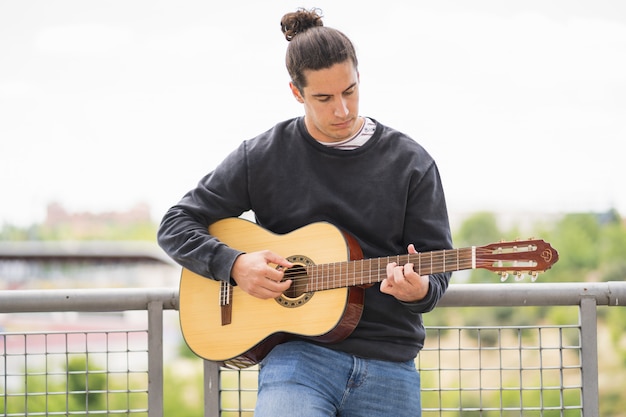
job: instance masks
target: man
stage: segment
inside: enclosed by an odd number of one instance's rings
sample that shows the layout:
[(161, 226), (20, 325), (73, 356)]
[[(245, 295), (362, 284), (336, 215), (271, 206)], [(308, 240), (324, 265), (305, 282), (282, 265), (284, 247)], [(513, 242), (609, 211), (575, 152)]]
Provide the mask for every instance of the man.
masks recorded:
[[(188, 269), (211, 279), (231, 282), (249, 295), (263, 299), (277, 298), (294, 283), (285, 274), (293, 264), (270, 249), (247, 254), (226, 245), (208, 233), (208, 226), (221, 219), (238, 216), (251, 209), (258, 224), (277, 234), (288, 233), (314, 222), (329, 222), (357, 239), (365, 258), (439, 250), (452, 248), (445, 198), (437, 167), (430, 155), (409, 137), (359, 113), (359, 81), (358, 62), (352, 42), (341, 32), (324, 26), (318, 11), (301, 9), (282, 18), (281, 27), (289, 43), (286, 60), (292, 95), (304, 106), (304, 116), (282, 122), (253, 139), (245, 141), (166, 213), (159, 230), (159, 243), (172, 258)], [(398, 265), (392, 262), (385, 266), (386, 279), (366, 289), (363, 313), (355, 329), (344, 340), (325, 343), (300, 337), (278, 345), (261, 361), (256, 416), (417, 416), (421, 414), (419, 374), (415, 368), (414, 359), (423, 345), (425, 334), (421, 315), (434, 307), (447, 288), (451, 274), (419, 275), (412, 264)]]

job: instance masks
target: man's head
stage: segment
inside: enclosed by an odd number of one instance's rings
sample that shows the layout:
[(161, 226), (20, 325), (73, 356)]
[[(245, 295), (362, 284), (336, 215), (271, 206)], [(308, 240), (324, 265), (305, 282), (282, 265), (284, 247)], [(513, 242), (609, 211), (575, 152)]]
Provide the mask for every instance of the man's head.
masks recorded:
[(354, 68), (358, 70), (358, 62), (354, 46), (347, 36), (338, 30), (323, 26), (322, 18), (316, 9), (308, 11), (300, 8), (297, 12), (285, 14), (281, 20), (281, 29), (289, 43), (286, 56), (286, 65), (293, 84), (300, 89), (306, 86), (307, 81), (304, 72), (308, 70), (317, 70), (329, 68), (335, 64), (342, 63), (348, 60), (352, 62)]
[(338, 142), (349, 138), (358, 132), (362, 124), (359, 115), (359, 85), (358, 62), (353, 44), (344, 34), (337, 30), (323, 26), (320, 16), (316, 10), (308, 11), (301, 9), (294, 13), (286, 14), (281, 21), (281, 27), (286, 39), (290, 42), (287, 50), (286, 61), (287, 69), (291, 77), (290, 87), (295, 98), (304, 105), (307, 130), (316, 139), (323, 142)]

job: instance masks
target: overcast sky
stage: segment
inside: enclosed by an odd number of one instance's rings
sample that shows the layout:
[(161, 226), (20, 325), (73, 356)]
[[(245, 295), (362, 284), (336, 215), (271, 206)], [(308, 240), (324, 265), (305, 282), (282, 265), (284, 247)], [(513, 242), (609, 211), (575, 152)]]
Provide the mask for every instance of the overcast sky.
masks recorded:
[(322, 0), (315, 2), (242, 0), (238, 1), (74, 0), (0, 0), (0, 223), (26, 224), (43, 221), (47, 204), (56, 201), (73, 211), (121, 211), (143, 202), (150, 204), (155, 221), (241, 141), (263, 132), (281, 120), (301, 115), (303, 110), (290, 94), (284, 62), (286, 43), (279, 29), (280, 16), (301, 6), (322, 8), (326, 24), (344, 31), (354, 41), (360, 61), (362, 114), (408, 133), (436, 158), (441, 172), (451, 213), (485, 210), (511, 212), (542, 212), (601, 211), (616, 208), (626, 217), (626, 2), (621, 0), (428, 1), (388, 0), (382, 2)]

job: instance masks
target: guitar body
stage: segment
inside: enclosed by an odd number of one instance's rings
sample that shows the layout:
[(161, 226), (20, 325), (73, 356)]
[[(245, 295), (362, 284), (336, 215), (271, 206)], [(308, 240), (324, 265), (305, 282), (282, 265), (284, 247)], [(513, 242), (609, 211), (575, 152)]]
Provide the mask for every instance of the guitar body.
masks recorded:
[[(285, 341), (294, 336), (305, 337), (327, 343), (339, 342), (350, 334), (360, 319), (363, 307), (363, 287), (349, 287), (320, 291), (282, 300), (270, 299), (263, 300), (249, 295), (235, 286), (229, 286), (231, 291), (229, 320), (228, 324), (223, 323), (224, 308), (220, 302), (222, 295), (222, 283), (183, 269), (181, 277), (179, 295), (181, 328), (186, 342), (194, 353), (206, 359), (237, 367), (249, 366), (258, 362), (277, 344)], [(274, 234), (249, 221), (231, 218), (218, 221), (209, 227), (209, 232), (230, 247), (246, 252), (251, 252), (268, 249), (288, 259), (295, 264), (322, 264), (347, 261), (362, 258), (362, 253), (355, 240), (328, 223), (315, 223), (284, 235)]]
[(499, 273), (503, 282), (511, 272), (518, 279), (522, 279), (524, 273), (529, 273), (534, 282), (538, 273), (549, 269), (558, 259), (558, 252), (544, 241), (535, 239), (493, 243), (488, 245), (365, 259), (356, 240), (328, 223), (314, 223), (284, 235), (274, 234), (249, 221), (230, 217), (209, 226), (209, 232), (230, 247), (246, 252), (270, 250), (289, 260), (294, 266), (285, 270), (285, 279), (292, 279), (292, 284), (288, 290), (276, 299), (260, 300), (227, 283), (200, 276), (186, 269), (182, 271), (179, 298), (181, 328), (186, 342), (193, 352), (203, 358), (237, 368), (244, 368), (258, 363), (277, 344), (295, 337), (305, 338), (324, 343), (336, 343), (347, 337), (359, 322), (363, 309), (365, 287), (386, 279), (385, 265), (393, 261), (399, 265), (412, 264), (418, 274), (424, 275), (480, 268)]

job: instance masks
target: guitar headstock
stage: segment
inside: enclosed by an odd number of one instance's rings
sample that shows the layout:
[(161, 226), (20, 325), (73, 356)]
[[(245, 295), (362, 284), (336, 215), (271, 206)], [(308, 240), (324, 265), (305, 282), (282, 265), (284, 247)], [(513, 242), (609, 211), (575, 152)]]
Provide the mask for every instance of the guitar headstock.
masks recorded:
[(507, 279), (509, 274), (514, 274), (517, 280), (522, 280), (525, 274), (529, 274), (533, 283), (537, 278), (538, 274), (545, 271), (558, 261), (558, 252), (548, 243), (542, 240), (531, 239), (531, 240), (504, 241), (483, 246), (476, 247), (476, 267), (486, 269), (498, 273), (503, 281)]

